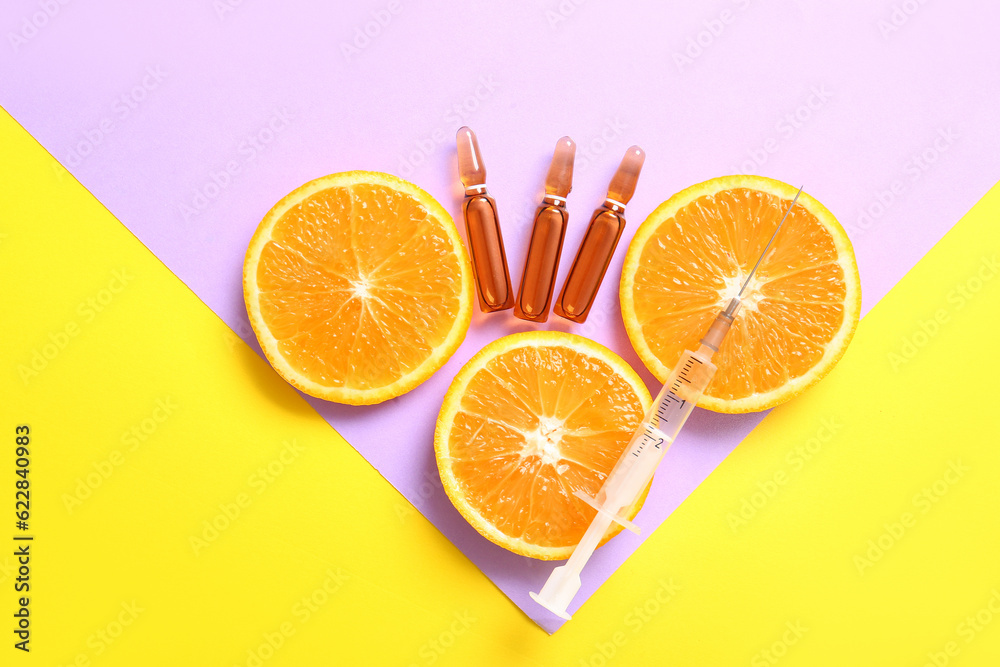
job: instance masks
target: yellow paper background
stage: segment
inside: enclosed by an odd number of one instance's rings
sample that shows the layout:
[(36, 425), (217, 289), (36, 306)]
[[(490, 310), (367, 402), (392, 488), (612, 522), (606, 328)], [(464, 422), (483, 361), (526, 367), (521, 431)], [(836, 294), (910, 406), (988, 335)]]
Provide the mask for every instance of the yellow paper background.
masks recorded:
[[(1, 114), (0, 316), (4, 357), (0, 388), (4, 509), (1, 513), (0, 595), (3, 629), (0, 664), (79, 665), (586, 665), (625, 664), (719, 665), (1000, 665), (1000, 424), (997, 331), (1000, 187), (993, 188), (864, 320), (844, 360), (819, 387), (773, 412), (579, 612), (552, 638), (533, 624), (17, 124)], [(32, 432), (31, 653), (14, 650), (14, 427), (28, 423)]]

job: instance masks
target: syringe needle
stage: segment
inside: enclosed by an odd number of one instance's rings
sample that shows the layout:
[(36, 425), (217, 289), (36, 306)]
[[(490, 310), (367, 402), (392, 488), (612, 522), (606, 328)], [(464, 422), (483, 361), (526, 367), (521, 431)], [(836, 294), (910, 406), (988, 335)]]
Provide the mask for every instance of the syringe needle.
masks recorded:
[(803, 184), (799, 189), (778, 225), (742, 286), (737, 296), (738, 299), (743, 293), (777, 235), (800, 195), (804, 186)]

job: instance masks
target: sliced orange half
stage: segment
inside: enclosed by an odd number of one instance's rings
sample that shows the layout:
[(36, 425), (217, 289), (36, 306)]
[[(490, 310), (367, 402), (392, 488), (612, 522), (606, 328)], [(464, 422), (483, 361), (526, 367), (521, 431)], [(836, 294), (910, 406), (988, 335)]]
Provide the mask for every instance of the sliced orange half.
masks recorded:
[[(486, 538), (515, 553), (545, 560), (568, 558), (597, 513), (574, 494), (578, 490), (595, 497), (652, 402), (648, 391), (638, 375), (617, 355), (601, 345), (575, 334), (539, 331), (509, 335), (486, 346), (461, 369), (447, 393), (435, 429), (435, 454), (444, 488), (458, 511)], [(645, 497), (644, 493), (625, 513), (633, 519)], [(615, 523), (602, 540), (602, 544), (622, 529)]]
[(414, 388), (440, 368), (463, 340), (471, 318), (473, 294), (471, 264), (449, 213), (423, 189), (389, 174), (355, 171), (335, 174), (308, 182), (282, 199), (267, 213), (250, 241), (244, 264), (244, 295), (250, 322), (269, 362), (284, 379), (307, 394), (339, 403), (368, 404), (389, 400)]
[[(735, 413), (764, 410), (790, 399), (823, 378), (842, 356), (853, 335), (859, 319), (861, 296), (859, 276), (852, 246), (842, 226), (820, 202), (803, 192), (743, 295), (743, 305), (732, 328), (714, 360), (719, 369), (699, 405), (715, 411)], [(756, 176), (731, 176), (713, 179), (680, 191), (653, 211), (637, 231), (626, 254), (620, 287), (620, 300), (625, 327), (636, 351), (653, 374), (665, 382), (684, 349), (694, 349), (718, 313), (739, 291), (798, 190), (777, 180)]]

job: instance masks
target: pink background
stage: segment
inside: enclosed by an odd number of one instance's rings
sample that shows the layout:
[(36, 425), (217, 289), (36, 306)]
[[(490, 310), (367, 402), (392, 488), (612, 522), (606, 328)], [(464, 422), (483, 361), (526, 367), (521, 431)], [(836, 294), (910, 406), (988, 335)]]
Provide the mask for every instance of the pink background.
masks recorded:
[[(634, 230), (655, 206), (687, 185), (727, 173), (757, 173), (804, 186), (844, 223), (857, 249), (866, 313), (995, 182), (1000, 172), (1000, 54), (995, 35), (1000, 9), (995, 3), (850, 0), (844, 2), (731, 0), (697, 3), (547, 1), (522, 3), (370, 1), (352, 3), (179, 0), (154, 2), (7, 0), (0, 12), (6, 44), (0, 47), (0, 102), (198, 296), (254, 347), (242, 300), (241, 265), (248, 239), (269, 207), (293, 188), (323, 174), (356, 169), (387, 171), (416, 182), (460, 217), (454, 133), (464, 123), (478, 132), (515, 279), (519, 276), (533, 212), (555, 140), (568, 133), (579, 145), (560, 285), (589, 218), (625, 149), (636, 142), (648, 155), (628, 216), (629, 224), (589, 321), (580, 327), (555, 319), (540, 328), (577, 331), (617, 350), (658, 389), (633, 352), (621, 324), (615, 290), (624, 252)], [(442, 371), (410, 394), (377, 407), (354, 408), (311, 401), (314, 407), (530, 616), (550, 632), (562, 623), (529, 600), (553, 566), (508, 554), (483, 539), (463, 521), (442, 493), (432, 454), (433, 424), (447, 384), (464, 362), (486, 343), (506, 333), (537, 328), (505, 314), (487, 317), (477, 312), (464, 344)], [(651, 533), (764, 416), (727, 416), (698, 411), (666, 458), (637, 522)], [(576, 610), (642, 541), (625, 533), (596, 552), (572, 610)]]

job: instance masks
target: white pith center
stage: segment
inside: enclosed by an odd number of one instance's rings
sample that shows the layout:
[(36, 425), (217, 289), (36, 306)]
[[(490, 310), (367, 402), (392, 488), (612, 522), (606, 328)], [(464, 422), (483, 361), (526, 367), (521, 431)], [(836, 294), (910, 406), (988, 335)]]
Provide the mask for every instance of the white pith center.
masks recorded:
[(353, 296), (361, 299), (365, 299), (370, 296), (369, 290), (371, 286), (366, 276), (362, 276), (357, 280), (352, 282), (351, 287)]
[(539, 456), (543, 465), (548, 464), (554, 465), (562, 459), (560, 444), (563, 434), (563, 421), (555, 417), (544, 416), (539, 418), (539, 425), (535, 430), (524, 434), (525, 442), (521, 452), (522, 456)]
[[(741, 297), (741, 311), (753, 312), (757, 310), (758, 303), (764, 298), (761, 289), (767, 281), (761, 278), (759, 273), (754, 275)], [(725, 277), (725, 285), (719, 292), (719, 298), (718, 307), (721, 309), (726, 307), (732, 298), (738, 295), (747, 275), (741, 274), (734, 276)]]

